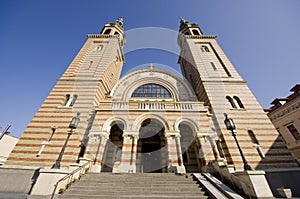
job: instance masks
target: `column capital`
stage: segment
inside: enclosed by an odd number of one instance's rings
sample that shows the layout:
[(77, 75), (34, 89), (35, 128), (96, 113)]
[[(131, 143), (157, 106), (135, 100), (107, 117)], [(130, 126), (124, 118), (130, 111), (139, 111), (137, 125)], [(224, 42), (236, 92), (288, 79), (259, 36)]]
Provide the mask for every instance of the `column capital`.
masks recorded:
[(171, 136), (176, 137), (180, 137), (180, 131), (174, 131), (176, 130), (172, 131), (165, 131), (165, 136), (168, 137), (173, 137)]
[(212, 136), (208, 133), (197, 132), (196, 134), (198, 138), (207, 138)]
[(197, 136), (200, 140), (202, 138), (207, 139), (212, 141), (216, 141), (219, 140), (220, 137), (215, 133), (201, 133), (197, 132)]
[(101, 132), (91, 132), (89, 133), (89, 137), (91, 137), (98, 138), (103, 137), (107, 139), (109, 138), (109, 133), (105, 131)]
[(123, 131), (123, 137), (130, 137), (130, 136), (134, 138), (139, 138), (139, 131)]

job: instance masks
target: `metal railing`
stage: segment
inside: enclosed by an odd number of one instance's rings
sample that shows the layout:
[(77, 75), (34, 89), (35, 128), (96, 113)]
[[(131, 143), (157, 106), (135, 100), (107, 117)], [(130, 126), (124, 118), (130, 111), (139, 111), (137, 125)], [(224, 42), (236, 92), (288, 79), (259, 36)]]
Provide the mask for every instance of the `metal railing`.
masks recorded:
[(59, 184), (62, 182), (67, 180), (66, 186), (67, 184), (68, 186), (68, 184), (73, 182), (73, 179), (74, 175), (78, 173), (79, 171), (79, 178), (85, 174), (86, 173), (86, 169), (91, 169), (91, 167), (93, 162), (94, 161), (90, 160), (89, 161), (85, 163), (79, 167), (56, 182), (54, 186), (54, 190), (53, 191), (50, 199), (53, 199), (55, 195), (55, 193)]

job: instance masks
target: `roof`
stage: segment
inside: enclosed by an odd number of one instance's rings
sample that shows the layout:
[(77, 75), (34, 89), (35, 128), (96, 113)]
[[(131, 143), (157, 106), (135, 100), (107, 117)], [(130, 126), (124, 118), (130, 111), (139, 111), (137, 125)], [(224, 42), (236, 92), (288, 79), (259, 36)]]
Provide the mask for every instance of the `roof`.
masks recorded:
[[(293, 100), (299, 97), (300, 97), (300, 92), (298, 92), (300, 89), (300, 84), (297, 84), (289, 91), (294, 92), (285, 98), (276, 98), (270, 103), (274, 106), (272, 106), (269, 108), (264, 109), (266, 113), (267, 111), (268, 113), (272, 112), (280, 107), (281, 106), (277, 106), (279, 102), (285, 101), (285, 104), (287, 104)], [(281, 105), (283, 105), (282, 103)]]

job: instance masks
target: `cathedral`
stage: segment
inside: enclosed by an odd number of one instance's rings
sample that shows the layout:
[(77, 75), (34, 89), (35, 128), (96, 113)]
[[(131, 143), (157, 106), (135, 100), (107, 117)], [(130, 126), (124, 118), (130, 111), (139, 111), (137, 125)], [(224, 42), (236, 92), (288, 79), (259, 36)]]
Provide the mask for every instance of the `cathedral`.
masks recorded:
[[(123, 17), (114, 22), (105, 24), (99, 34), (89, 34), (86, 41), (74, 59), (60, 78), (33, 118), (8, 158), (5, 165), (19, 167), (25, 166), (64, 168), (85, 158), (93, 161), (93, 172), (130, 173), (198, 173), (212, 171), (214, 161), (220, 166), (232, 166), (236, 171), (243, 170), (245, 161), (254, 170), (277, 168), (297, 167), (298, 165), (287, 149), (282, 139), (270, 121), (243, 79), (221, 49), (213, 35), (205, 35), (197, 24), (181, 19), (177, 41), (181, 51), (177, 61), (181, 69), (182, 77), (153, 65), (130, 73), (120, 78), (124, 61), (123, 48), (126, 42), (123, 25)], [(238, 144), (224, 123), (225, 118), (224, 113), (234, 121)], [(75, 126), (69, 122), (74, 118), (78, 120)], [(242, 158), (240, 148), (243, 152)]]

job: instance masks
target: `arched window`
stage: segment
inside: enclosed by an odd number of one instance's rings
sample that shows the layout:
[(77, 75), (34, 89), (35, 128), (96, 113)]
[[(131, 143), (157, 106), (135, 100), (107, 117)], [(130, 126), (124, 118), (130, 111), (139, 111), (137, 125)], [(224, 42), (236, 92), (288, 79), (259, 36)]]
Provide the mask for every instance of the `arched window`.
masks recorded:
[(259, 145), (259, 143), (253, 131), (252, 130), (248, 130), (248, 134), (251, 139), (252, 143), (255, 144)]
[(94, 50), (95, 51), (101, 51), (103, 47), (103, 45), (98, 45), (100, 46), (96, 46)]
[(238, 106), (236, 107), (243, 109), (244, 107), (244, 106), (241, 101), (237, 96), (235, 96), (233, 97), (236, 103), (234, 103)]
[(199, 31), (194, 29), (192, 31), (194, 35), (200, 35)]
[(187, 31), (186, 33), (185, 31), (185, 35), (189, 35), (191, 34)]
[(119, 35), (119, 32), (116, 31), (114, 34), (115, 35)]
[(226, 98), (231, 109), (237, 108), (236, 107), (235, 103), (234, 103), (232, 98), (228, 96), (226, 96)]
[(76, 99), (77, 101), (78, 95), (74, 94), (72, 97), (69, 93), (68, 95), (67, 93), (64, 105), (66, 107), (73, 107), (73, 104), (74, 106)]
[(112, 29), (105, 29), (107, 30), (103, 33), (106, 34), (110, 34), (111, 30)]
[(215, 71), (217, 71), (217, 69), (214, 63), (215, 62), (210, 62), (212, 67), (214, 70)]
[(202, 45), (201, 48), (202, 52), (210, 52), (208, 47), (204, 45)]
[(172, 96), (170, 92), (164, 87), (160, 85), (151, 83), (152, 84), (145, 84), (137, 88), (133, 93), (131, 97), (146, 98), (172, 98)]
[(67, 106), (69, 102), (70, 98), (70, 94), (67, 94), (65, 99), (64, 106)]
[(77, 101), (78, 95), (74, 94), (76, 95), (73, 95), (72, 102), (71, 100), (70, 107), (73, 107), (73, 104), (74, 106), (76, 99)]
[(262, 149), (262, 148), (259, 143), (253, 131), (252, 130), (248, 130), (248, 134), (251, 139), (252, 143), (253, 143), (253, 147), (256, 147), (256, 149), (261, 158), (265, 158), (265, 155)]

